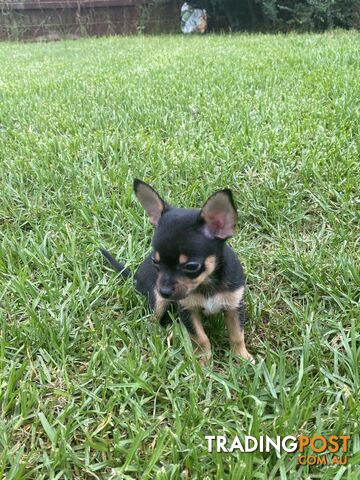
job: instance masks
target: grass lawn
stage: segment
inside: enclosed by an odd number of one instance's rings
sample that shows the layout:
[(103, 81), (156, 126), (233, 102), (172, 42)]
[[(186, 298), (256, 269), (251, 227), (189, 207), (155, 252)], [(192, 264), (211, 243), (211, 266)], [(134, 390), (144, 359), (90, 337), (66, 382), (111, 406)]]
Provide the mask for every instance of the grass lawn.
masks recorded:
[[(44, 44), (0, 43), (0, 307), (0, 403), (0, 477), (8, 479), (282, 479), (360, 479), (359, 208), (360, 36), (355, 33), (336, 32), (323, 35), (164, 37), (105, 38)], [(231, 241), (246, 270), (247, 348), (257, 359), (255, 366), (231, 356), (222, 316), (206, 319), (205, 326), (214, 347), (213, 365), (202, 369), (194, 358), (188, 336), (177, 322), (165, 328), (151, 322), (146, 303), (135, 291), (130, 279), (123, 284), (102, 260), (98, 247), (104, 246), (134, 270), (150, 249), (151, 225), (132, 192), (132, 180), (135, 176), (152, 183), (170, 203), (199, 208), (213, 190), (232, 187), (239, 210), (238, 233)], [(208, 453), (205, 435), (225, 435), (230, 439), (247, 435), (302, 435), (352, 435), (347, 465), (298, 465), (298, 453)]]

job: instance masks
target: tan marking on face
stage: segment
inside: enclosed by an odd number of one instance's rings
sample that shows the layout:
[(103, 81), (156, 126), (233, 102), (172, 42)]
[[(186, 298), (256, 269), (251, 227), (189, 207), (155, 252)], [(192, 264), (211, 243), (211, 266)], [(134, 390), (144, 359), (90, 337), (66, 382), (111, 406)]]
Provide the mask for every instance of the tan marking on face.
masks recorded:
[[(174, 296), (180, 297), (186, 297), (202, 283), (211, 275), (215, 269), (216, 265), (216, 260), (215, 256), (210, 256), (205, 259), (205, 271), (195, 279), (192, 279), (184, 275), (178, 276), (174, 285)], [(161, 273), (158, 277), (156, 288), (159, 290), (161, 275)]]
[(211, 351), (211, 345), (208, 337), (206, 334), (202, 325), (201, 318), (200, 314), (196, 311), (191, 312), (191, 320), (196, 334), (191, 335), (191, 339), (194, 344), (194, 351), (195, 355), (199, 357), (199, 362), (203, 367), (210, 359), (212, 354)]
[(190, 294), (184, 299), (180, 301), (181, 305), (185, 308), (190, 310), (198, 308), (202, 308), (208, 313), (216, 313), (223, 309), (228, 310), (236, 310), (241, 301), (243, 297), (244, 291), (244, 287), (240, 287), (240, 288), (232, 292), (227, 291), (219, 292), (214, 295), (210, 297), (206, 297), (203, 295), (195, 292)]
[(180, 254), (179, 259), (179, 264), (185, 264), (189, 259), (189, 257), (188, 256), (184, 254)]
[(244, 331), (241, 327), (240, 323), (239, 314), (237, 310), (229, 310), (225, 312), (225, 320), (228, 328), (229, 338), (231, 349), (235, 354), (240, 356), (254, 363), (253, 357), (249, 353), (246, 348), (244, 335)]
[(193, 279), (189, 279), (191, 283), (192, 287), (191, 290), (195, 289), (201, 284), (214, 272), (216, 265), (216, 257), (212, 255), (205, 259), (204, 266), (205, 264), (205, 270), (197, 277)]
[(215, 255), (211, 255), (206, 258), (204, 263), (205, 263), (206, 272), (207, 272), (209, 276), (215, 269), (216, 265), (216, 259)]
[(157, 262), (161, 261), (160, 260), (160, 255), (158, 251), (156, 251), (154, 257)]
[(215, 269), (216, 265), (216, 260), (215, 256), (210, 256), (205, 259), (204, 265), (205, 263), (205, 271), (195, 279), (192, 279), (184, 275), (178, 277), (174, 286), (174, 293), (180, 297), (185, 297), (188, 295), (207, 279)]
[(192, 284), (190, 279), (188, 279), (185, 277), (181, 277), (176, 280), (176, 282), (174, 286), (174, 290), (175, 294), (179, 297), (184, 297), (188, 295), (192, 288)]

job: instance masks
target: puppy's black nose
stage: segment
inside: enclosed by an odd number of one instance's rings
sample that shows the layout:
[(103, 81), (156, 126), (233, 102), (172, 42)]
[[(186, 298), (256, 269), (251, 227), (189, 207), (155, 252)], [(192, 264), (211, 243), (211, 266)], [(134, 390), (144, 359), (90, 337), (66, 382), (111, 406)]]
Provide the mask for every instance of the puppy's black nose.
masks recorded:
[(163, 286), (164, 287), (160, 287), (159, 291), (160, 293), (163, 298), (170, 298), (173, 292), (171, 287)]

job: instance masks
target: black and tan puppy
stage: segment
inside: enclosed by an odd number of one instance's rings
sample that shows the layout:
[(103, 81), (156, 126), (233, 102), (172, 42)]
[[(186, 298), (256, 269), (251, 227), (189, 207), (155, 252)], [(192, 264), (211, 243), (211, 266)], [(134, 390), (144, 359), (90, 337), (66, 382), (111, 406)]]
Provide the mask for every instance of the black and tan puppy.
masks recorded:
[[(243, 269), (234, 251), (226, 244), (226, 240), (234, 234), (237, 215), (230, 190), (226, 189), (218, 191), (209, 198), (201, 210), (195, 209), (176, 208), (166, 204), (153, 188), (140, 180), (134, 179), (134, 192), (149, 216), (155, 230), (152, 242), (153, 252), (141, 265), (135, 275), (137, 290), (148, 297), (156, 318), (160, 320), (164, 316), (171, 302), (175, 302), (178, 306), (181, 320), (187, 329), (195, 346), (195, 351), (203, 365), (211, 356), (211, 347), (210, 342), (203, 328), (201, 318), (202, 314), (211, 314), (223, 311), (229, 334), (232, 352), (248, 360), (253, 360), (245, 347), (244, 332), (245, 312), (243, 300), (244, 290), (244, 278)], [(112, 265), (126, 277), (130, 272), (121, 265), (106, 251), (101, 251)]]

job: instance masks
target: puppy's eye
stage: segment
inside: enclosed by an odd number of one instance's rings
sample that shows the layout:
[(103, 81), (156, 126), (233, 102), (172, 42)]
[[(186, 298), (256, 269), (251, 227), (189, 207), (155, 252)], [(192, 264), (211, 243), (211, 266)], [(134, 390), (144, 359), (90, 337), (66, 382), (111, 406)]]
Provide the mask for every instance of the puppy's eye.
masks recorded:
[(182, 268), (182, 270), (186, 273), (194, 273), (198, 272), (201, 268), (202, 265), (200, 263), (196, 262), (187, 262)]

